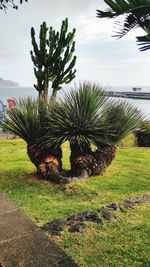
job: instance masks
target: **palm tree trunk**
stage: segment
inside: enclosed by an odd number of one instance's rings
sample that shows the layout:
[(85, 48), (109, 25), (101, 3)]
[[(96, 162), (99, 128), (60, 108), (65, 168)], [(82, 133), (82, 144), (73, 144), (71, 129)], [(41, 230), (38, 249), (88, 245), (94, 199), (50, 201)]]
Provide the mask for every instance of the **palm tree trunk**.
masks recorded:
[(50, 180), (53, 182), (58, 183), (67, 183), (71, 181), (70, 178), (65, 177), (61, 175), (62, 167), (62, 152), (61, 148), (53, 149), (55, 148), (45, 149), (41, 150), (38, 146), (32, 144), (31, 146), (31, 144), (27, 146), (27, 152), (30, 159), (32, 163), (36, 166), (37, 170), (37, 173), (38, 177), (43, 179)]
[(81, 174), (76, 177), (72, 177), (71, 180), (71, 181), (75, 182), (84, 181), (89, 177), (88, 171), (84, 169), (85, 170), (83, 170), (79, 173)]
[(71, 178), (61, 175), (62, 169), (62, 152), (61, 148), (53, 149), (54, 148), (41, 150), (40, 148), (35, 145), (31, 145), (31, 144), (27, 146), (27, 152), (30, 159), (32, 163), (36, 166), (37, 170), (37, 174), (39, 178), (45, 179), (57, 183), (69, 183), (72, 181), (82, 181), (86, 180), (89, 176), (102, 174), (106, 169), (108, 165), (110, 165), (112, 161), (115, 157), (116, 152), (116, 148), (113, 146), (103, 146), (97, 148), (95, 152), (92, 151), (90, 147), (86, 144), (79, 145), (76, 141), (76, 143), (70, 143), (71, 155), (70, 157), (71, 169), (73, 177)]
[(88, 178), (91, 174), (92, 173), (93, 159), (94, 161), (93, 153), (89, 145), (85, 144), (80, 144), (80, 145), (76, 142), (72, 143), (70, 143), (70, 147), (71, 151), (70, 159), (72, 174), (76, 176), (76, 179), (80, 180), (84, 180)]
[(102, 174), (106, 169), (112, 162), (115, 157), (116, 153), (116, 148), (113, 146), (107, 145), (105, 146), (99, 146), (94, 153), (94, 157), (96, 160), (98, 168), (96, 173), (93, 172), (93, 175), (100, 174)]
[(107, 166), (111, 164), (112, 161), (115, 157), (116, 152), (116, 148), (113, 146), (108, 146), (98, 147), (94, 153), (91, 149), (90, 146), (83, 144), (79, 146), (77, 143), (72, 143), (74, 144), (70, 144), (71, 152), (70, 160), (71, 164), (71, 168), (73, 175), (75, 175), (77, 180), (84, 180), (89, 177), (88, 176), (101, 174), (105, 171)]

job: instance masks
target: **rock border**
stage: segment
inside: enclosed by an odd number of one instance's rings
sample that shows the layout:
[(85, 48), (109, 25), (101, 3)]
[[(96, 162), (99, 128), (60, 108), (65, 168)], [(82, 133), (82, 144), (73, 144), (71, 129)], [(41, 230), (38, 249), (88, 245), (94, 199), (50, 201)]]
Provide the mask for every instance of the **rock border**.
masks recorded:
[(45, 231), (49, 234), (53, 236), (56, 235), (60, 235), (62, 231), (66, 228), (67, 228), (69, 232), (73, 233), (77, 232), (82, 233), (87, 226), (88, 225), (84, 223), (89, 221), (98, 224), (103, 224), (107, 221), (117, 219), (116, 213), (113, 212), (126, 212), (126, 210), (131, 209), (133, 209), (135, 205), (136, 206), (143, 203), (150, 202), (150, 193), (146, 193), (148, 194), (145, 194), (141, 197), (136, 197), (124, 200), (124, 201), (117, 203), (111, 203), (105, 206), (103, 206), (97, 209), (97, 213), (96, 211), (87, 211), (79, 212), (74, 215), (69, 216), (66, 221), (56, 219), (47, 223), (40, 228)]

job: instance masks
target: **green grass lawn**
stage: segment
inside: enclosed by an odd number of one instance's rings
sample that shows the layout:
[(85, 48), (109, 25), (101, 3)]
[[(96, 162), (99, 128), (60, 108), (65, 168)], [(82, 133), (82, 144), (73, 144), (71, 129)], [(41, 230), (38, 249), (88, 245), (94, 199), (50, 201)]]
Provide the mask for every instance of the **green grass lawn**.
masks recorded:
[[(37, 180), (34, 166), (30, 162), (25, 151), (25, 142), (19, 140), (1, 140), (0, 167), (0, 191), (5, 191), (11, 199), (21, 207), (25, 212), (36, 224), (40, 226), (49, 221), (55, 219), (65, 219), (70, 215), (79, 211), (90, 210), (96, 210), (103, 205), (113, 202), (117, 202), (135, 196), (141, 196), (145, 193), (150, 191), (150, 149), (130, 148), (126, 148), (118, 149), (116, 158), (103, 176), (93, 177), (89, 178), (86, 182), (72, 184), (72, 188), (65, 186), (56, 185), (46, 181)], [(142, 204), (124, 213), (117, 213), (117, 219), (100, 225), (89, 223), (83, 233), (78, 233), (72, 234), (65, 230), (62, 235), (53, 239), (81, 266), (99, 267), (102, 266), (123, 266), (128, 267), (139, 266), (146, 267), (150, 266), (150, 219), (149, 204)], [(69, 156), (67, 143), (63, 146), (64, 158), (63, 160), (65, 168), (69, 168)]]

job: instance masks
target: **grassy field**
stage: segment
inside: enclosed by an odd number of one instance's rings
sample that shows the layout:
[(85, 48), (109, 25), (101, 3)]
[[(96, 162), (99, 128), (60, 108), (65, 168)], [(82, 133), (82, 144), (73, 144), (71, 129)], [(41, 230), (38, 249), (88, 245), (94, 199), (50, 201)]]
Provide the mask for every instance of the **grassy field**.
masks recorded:
[[(25, 212), (36, 224), (40, 226), (49, 221), (55, 219), (65, 219), (69, 216), (79, 211), (90, 210), (96, 211), (98, 208), (109, 203), (121, 201), (134, 196), (141, 196), (145, 193), (150, 191), (150, 149), (130, 148), (117, 149), (116, 159), (103, 176), (89, 178), (86, 182), (73, 184), (71, 189), (66, 186), (55, 185), (46, 181), (37, 180), (35, 173), (36, 171), (34, 167), (30, 162), (26, 154), (26, 147), (24, 142), (20, 140), (1, 140), (0, 167), (0, 191), (5, 191), (11, 199), (21, 207)], [(54, 240), (82, 267), (118, 266), (130, 267), (139, 266), (146, 267), (150, 266), (150, 219), (149, 204), (142, 204), (123, 213), (116, 212), (117, 219), (100, 225), (92, 223), (88, 223), (88, 227), (81, 233), (72, 234), (65, 230), (60, 237), (54, 237)], [(69, 168), (69, 156), (67, 143), (63, 148), (64, 155), (63, 162), (65, 168)]]

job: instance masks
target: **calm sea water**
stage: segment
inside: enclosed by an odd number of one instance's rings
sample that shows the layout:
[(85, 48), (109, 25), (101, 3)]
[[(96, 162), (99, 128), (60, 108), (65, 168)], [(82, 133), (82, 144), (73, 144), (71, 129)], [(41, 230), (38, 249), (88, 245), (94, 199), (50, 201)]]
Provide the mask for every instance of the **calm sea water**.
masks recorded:
[[(124, 99), (133, 105), (139, 108), (143, 113), (146, 117), (146, 118), (150, 119), (150, 100), (146, 100), (132, 99)], [(132, 86), (117, 86), (115, 87), (114, 87), (110, 90), (119, 91), (132, 91)], [(150, 85), (149, 87), (147, 86), (140, 86), (141, 90), (141, 92), (149, 92), (150, 94)]]
[[(36, 97), (37, 95), (37, 91), (32, 87), (20, 87), (16, 88), (11, 87), (13, 88), (0, 88), (0, 100), (2, 100), (4, 104), (7, 104), (7, 99), (10, 98), (14, 98), (31, 96)], [(127, 99), (125, 100), (131, 103), (141, 109), (141, 110), (146, 116), (146, 117), (150, 119), (150, 100), (139, 100)], [(119, 86), (115, 87), (108, 88), (108, 90), (121, 91), (132, 91), (132, 87), (128, 86)], [(150, 87), (144, 86), (142, 87), (141, 85), (142, 91), (143, 92), (150, 92)], [(63, 95), (63, 91), (60, 91), (60, 92), (59, 96)]]

